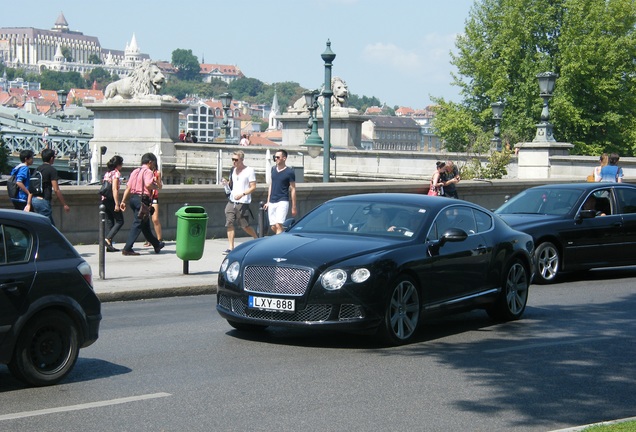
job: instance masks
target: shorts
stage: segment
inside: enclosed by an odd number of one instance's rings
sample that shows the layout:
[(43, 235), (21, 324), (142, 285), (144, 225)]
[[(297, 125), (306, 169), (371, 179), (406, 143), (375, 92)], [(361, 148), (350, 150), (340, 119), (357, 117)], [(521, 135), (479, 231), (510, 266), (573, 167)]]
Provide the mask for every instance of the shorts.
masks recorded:
[(270, 225), (283, 224), (287, 216), (289, 207), (289, 201), (281, 201), (277, 202), (268, 204), (268, 217)]
[(251, 213), (249, 204), (228, 202), (225, 209), (226, 221), (226, 227), (234, 226), (234, 222), (238, 222), (239, 226), (242, 228), (249, 226), (249, 221)]

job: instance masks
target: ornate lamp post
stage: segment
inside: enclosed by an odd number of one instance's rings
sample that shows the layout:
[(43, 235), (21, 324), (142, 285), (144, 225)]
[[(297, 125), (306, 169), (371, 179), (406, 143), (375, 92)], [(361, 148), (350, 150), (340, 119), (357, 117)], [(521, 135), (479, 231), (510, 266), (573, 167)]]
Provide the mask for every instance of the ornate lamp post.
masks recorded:
[(502, 141), (500, 137), (500, 121), (501, 121), (505, 104), (504, 102), (498, 101), (499, 102), (492, 103), (491, 106), (493, 114), (493, 119), (495, 122), (494, 137), (491, 141), (491, 151), (501, 151), (502, 147), (501, 145)]
[(331, 87), (331, 73), (332, 63), (337, 55), (331, 51), (329, 39), (326, 44), (326, 50), (320, 55), (325, 64), (325, 78), (324, 87), (322, 91), (323, 101), (322, 111), (323, 115), (323, 124), (324, 128), (322, 141), (317, 133), (317, 117), (314, 113), (318, 107), (317, 98), (318, 94), (315, 92), (306, 92), (305, 97), (310, 114), (310, 118), (307, 127), (312, 129), (307, 131), (308, 137), (304, 146), (308, 147), (308, 153), (313, 157), (317, 157), (321, 145), (323, 149), (323, 182), (329, 182), (330, 174), (330, 146), (331, 98), (333, 94)]
[(540, 91), (540, 95), (543, 99), (543, 108), (541, 114), (541, 122), (537, 126), (537, 132), (533, 142), (556, 142), (556, 141), (553, 135), (552, 126), (549, 122), (549, 110), (548, 103), (554, 90), (555, 84), (558, 74), (551, 72), (544, 72), (537, 75)]
[(304, 146), (307, 147), (308, 154), (313, 158), (317, 157), (324, 145), (322, 138), (318, 135), (318, 127), (317, 114), (318, 104), (317, 100), (319, 93), (317, 90), (304, 92), (304, 95), (306, 104), (309, 111), (309, 116), (306, 133), (307, 137)]
[(223, 125), (221, 129), (222, 131), (222, 136), (224, 143), (228, 143), (228, 138), (230, 135), (230, 129), (228, 113), (232, 100), (232, 93), (224, 93), (219, 96), (221, 101), (224, 114), (223, 121)]
[(324, 88), (322, 93), (324, 98), (323, 117), (324, 132), (323, 133), (324, 140), (323, 149), (323, 182), (329, 182), (330, 172), (330, 152), (331, 144), (330, 137), (331, 133), (330, 129), (331, 115), (331, 98), (333, 94), (331, 87), (331, 71), (333, 61), (337, 55), (330, 49), (331, 43), (328, 39), (326, 43), (326, 49), (321, 56), (325, 64), (325, 75)]
[(62, 121), (64, 120), (65, 116), (64, 110), (66, 105), (67, 101), (68, 92), (65, 90), (58, 90), (57, 92), (58, 102), (61, 107), (62, 114), (61, 112), (60, 116)]

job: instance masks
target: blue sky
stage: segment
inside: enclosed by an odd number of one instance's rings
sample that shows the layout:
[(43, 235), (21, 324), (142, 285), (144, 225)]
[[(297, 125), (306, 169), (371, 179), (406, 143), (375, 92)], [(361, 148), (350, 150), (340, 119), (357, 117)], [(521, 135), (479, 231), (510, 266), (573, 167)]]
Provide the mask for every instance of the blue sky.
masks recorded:
[(0, 27), (31, 27), (50, 30), (60, 12), (64, 13), (71, 29), (99, 38), (102, 48), (123, 49), (135, 33), (140, 50), (156, 60), (170, 60), (173, 49), (191, 49), (194, 55), (208, 63), (233, 64), (239, 66), (245, 75), (268, 83), (294, 81), (307, 88), (318, 88), (324, 82), (324, 64), (320, 56), (325, 49), (328, 38), (336, 55), (333, 66), (333, 75), (342, 77), (347, 83), (351, 92), (358, 95), (375, 96), (390, 106), (396, 105), (423, 108), (431, 103), (430, 95), (459, 102), (458, 89), (450, 85), (452, 68), (449, 55), (457, 35), (463, 32), (465, 23), (474, 0), (395, 0), (262, 0), (222, 1), (216, 0), (179, 2), (160, 0), (149, 2), (115, 0), (99, 3), (74, 0), (28, 0), (28, 8), (0, 15)]

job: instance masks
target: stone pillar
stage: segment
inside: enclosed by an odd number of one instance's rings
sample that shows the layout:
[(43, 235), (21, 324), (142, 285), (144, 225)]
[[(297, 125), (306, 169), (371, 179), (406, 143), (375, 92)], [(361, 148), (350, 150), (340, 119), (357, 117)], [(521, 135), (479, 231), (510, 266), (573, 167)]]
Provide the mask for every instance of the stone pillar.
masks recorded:
[(528, 142), (515, 144), (515, 148), (519, 148), (518, 157), (518, 179), (549, 179), (551, 176), (551, 165), (550, 158), (553, 156), (565, 156), (569, 155), (569, 150), (575, 146), (569, 143), (564, 143), (544, 141), (537, 142)]
[[(361, 124), (370, 117), (340, 110), (334, 107), (331, 113), (331, 145), (332, 149), (361, 149)], [(275, 118), (282, 123), (282, 146), (302, 146), (306, 138), (305, 132), (309, 116), (308, 111), (299, 113), (286, 113)], [(318, 129), (319, 133), (322, 138), (323, 125), (322, 116), (318, 116)]]
[(87, 104), (88, 108), (94, 112), (94, 137), (90, 143), (92, 149), (107, 146), (107, 152), (103, 157), (105, 163), (114, 155), (123, 156), (125, 168), (131, 168), (139, 166), (143, 153), (152, 152), (157, 156), (159, 164), (174, 165), (176, 152), (174, 144), (178, 141), (178, 122), (179, 112), (187, 108), (186, 104), (156, 100), (134, 100), (107, 100), (103, 103)]

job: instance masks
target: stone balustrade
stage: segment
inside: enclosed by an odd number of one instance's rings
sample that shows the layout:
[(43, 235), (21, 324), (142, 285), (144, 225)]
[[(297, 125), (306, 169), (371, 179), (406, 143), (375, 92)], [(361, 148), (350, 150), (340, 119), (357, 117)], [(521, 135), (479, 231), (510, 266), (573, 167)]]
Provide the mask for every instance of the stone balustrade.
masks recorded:
[[(165, 240), (174, 240), (176, 233), (177, 220), (175, 212), (185, 204), (205, 207), (209, 219), (207, 230), (208, 238), (226, 238), (224, 209), (227, 202), (222, 186), (218, 185), (165, 185), (160, 194), (160, 216)], [(64, 197), (71, 209), (70, 213), (64, 213), (62, 208), (54, 199), (53, 216), (60, 231), (74, 244), (92, 244), (98, 242), (99, 222), (99, 203), (98, 186), (62, 186)], [(429, 186), (422, 181), (398, 181), (330, 183), (301, 183), (297, 185), (297, 199), (299, 216), (303, 215), (316, 206), (332, 198), (349, 194), (383, 192), (412, 193), (425, 194)], [(463, 180), (457, 188), (461, 198), (481, 205), (493, 210), (505, 201), (506, 196), (511, 196), (526, 188), (545, 183), (545, 180), (514, 180), (468, 181)], [(252, 197), (252, 210), (256, 218), (258, 214), (259, 202), (267, 199), (267, 184), (260, 183)], [(126, 240), (133, 217), (132, 211), (128, 210), (125, 214), (125, 225), (114, 240), (120, 247)], [(0, 208), (13, 208), (6, 193), (0, 193)], [(578, 179), (561, 179), (556, 182), (566, 182), (579, 181)], [(238, 237), (245, 234), (237, 228)], [(255, 220), (252, 225), (257, 226)]]

